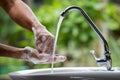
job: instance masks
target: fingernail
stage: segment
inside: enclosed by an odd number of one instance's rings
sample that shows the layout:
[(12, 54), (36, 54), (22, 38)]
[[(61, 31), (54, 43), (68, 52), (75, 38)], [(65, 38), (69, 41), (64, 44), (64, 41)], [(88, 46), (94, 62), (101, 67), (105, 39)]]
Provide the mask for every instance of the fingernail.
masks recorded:
[(63, 62), (67, 59), (66, 58), (65, 56), (59, 56), (57, 57), (56, 58), (56, 62)]

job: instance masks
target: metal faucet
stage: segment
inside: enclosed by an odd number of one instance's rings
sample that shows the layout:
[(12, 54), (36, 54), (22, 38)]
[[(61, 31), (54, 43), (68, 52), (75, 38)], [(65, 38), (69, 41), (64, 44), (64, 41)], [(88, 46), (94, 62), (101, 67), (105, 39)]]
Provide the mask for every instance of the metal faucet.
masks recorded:
[(68, 12), (72, 10), (76, 10), (80, 11), (80, 12), (88, 22), (93, 30), (95, 31), (103, 42), (104, 46), (104, 56), (106, 57), (102, 58), (97, 58), (95, 54), (95, 52), (96, 51), (92, 50), (90, 52), (93, 56), (96, 61), (97, 65), (100, 66), (104, 66), (108, 69), (106, 70), (111, 70), (112, 66), (112, 60), (110, 55), (108, 43), (107, 42), (101, 33), (97, 28), (96, 26), (91, 19), (84, 10), (79, 7), (75, 6), (70, 6), (72, 7), (69, 7), (62, 12), (61, 15), (63, 17), (65, 17)]

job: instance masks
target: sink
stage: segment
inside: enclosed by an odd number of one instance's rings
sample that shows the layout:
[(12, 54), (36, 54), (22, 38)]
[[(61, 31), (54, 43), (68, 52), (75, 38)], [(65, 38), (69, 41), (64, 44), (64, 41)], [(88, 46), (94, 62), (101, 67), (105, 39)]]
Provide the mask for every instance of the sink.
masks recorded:
[(54, 70), (52, 74), (51, 72), (51, 68), (43, 69), (39, 69), (25, 70), (21, 71), (13, 72), (9, 74), (12, 80), (120, 80), (120, 68), (118, 67), (113, 67), (111, 71), (106, 70), (106, 68), (104, 67), (65, 67), (61, 68), (56, 68), (52, 69)]

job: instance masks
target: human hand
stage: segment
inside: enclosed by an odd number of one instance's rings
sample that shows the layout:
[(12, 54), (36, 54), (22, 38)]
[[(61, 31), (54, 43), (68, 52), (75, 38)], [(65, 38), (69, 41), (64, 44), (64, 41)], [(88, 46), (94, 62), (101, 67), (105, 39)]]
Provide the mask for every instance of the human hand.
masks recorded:
[(31, 63), (38, 64), (46, 64), (54, 62), (55, 63), (59, 62), (63, 62), (67, 59), (66, 58), (65, 56), (54, 56), (54, 57), (49, 54), (41, 54), (43, 53), (40, 54), (36, 49), (29, 47), (25, 47), (23, 50), (21, 58), (22, 59), (26, 61), (33, 62)]
[(35, 43), (36, 41), (37, 51), (38, 49), (39, 53), (52, 54), (54, 45), (54, 41), (55, 39), (53, 35), (48, 31), (47, 30), (46, 28), (40, 29), (42, 28), (37, 28), (37, 29), (33, 27), (32, 29), (34, 33), (35, 37)]

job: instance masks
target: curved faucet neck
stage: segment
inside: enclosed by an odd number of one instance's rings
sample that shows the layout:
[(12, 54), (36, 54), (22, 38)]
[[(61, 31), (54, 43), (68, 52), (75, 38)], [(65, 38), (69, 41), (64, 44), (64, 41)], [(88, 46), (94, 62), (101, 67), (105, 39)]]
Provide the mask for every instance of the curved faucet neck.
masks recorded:
[(70, 7), (65, 10), (61, 13), (61, 16), (65, 17), (68, 12), (75, 9), (80, 11), (80, 12), (88, 22), (93, 30), (96, 32), (103, 42), (104, 44), (104, 48), (106, 52), (109, 52), (109, 47), (107, 42), (100, 32), (96, 27), (96, 26), (91, 19), (82, 8), (75, 6), (71, 6), (73, 7)]
[[(104, 48), (105, 52), (104, 55), (105, 53), (105, 57), (104, 61), (107, 61), (105, 62), (110, 61), (110, 66), (106, 69), (111, 70), (111, 61), (112, 61), (110, 56), (109, 47), (107, 42), (101, 33), (97, 28), (96, 26), (91, 19), (83, 9), (79, 7), (75, 6), (70, 6), (72, 7), (69, 7), (62, 12), (61, 15), (63, 17), (65, 17), (68, 12), (75, 9), (75, 10), (79, 10), (80, 12), (88, 22), (93, 30), (95, 31), (103, 42), (104, 44)], [(101, 61), (103, 61), (102, 59)], [(99, 61), (98, 60), (98, 62), (99, 62)]]

